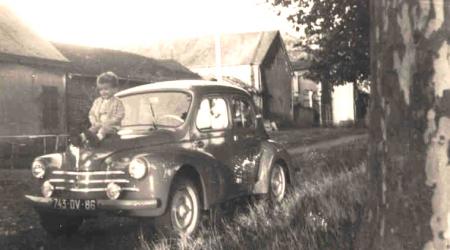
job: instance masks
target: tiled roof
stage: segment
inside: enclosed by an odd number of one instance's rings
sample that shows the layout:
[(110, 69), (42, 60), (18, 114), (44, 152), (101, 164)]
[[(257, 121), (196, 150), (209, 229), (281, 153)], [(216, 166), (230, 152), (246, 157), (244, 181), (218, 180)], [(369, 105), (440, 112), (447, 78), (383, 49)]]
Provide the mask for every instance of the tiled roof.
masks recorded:
[(96, 76), (105, 71), (114, 71), (119, 77), (152, 82), (165, 80), (188, 79), (200, 79), (199, 76), (177, 62), (168, 60), (157, 60), (132, 53), (115, 50), (99, 48), (95, 48), (73, 45), (53, 43), (54, 45), (63, 55), (69, 59), (70, 63), (70, 69), (71, 73), (93, 76)]
[[(173, 59), (188, 67), (208, 67), (215, 66), (215, 43), (216, 39), (215, 36), (206, 36), (204, 37), (166, 41), (145, 47), (136, 48), (135, 52), (142, 55), (162, 59)], [(270, 47), (276, 38), (282, 39), (278, 31), (264, 31), (262, 32), (224, 34), (220, 35), (221, 55), (221, 65), (225, 66), (238, 65), (258, 65), (262, 63)]]

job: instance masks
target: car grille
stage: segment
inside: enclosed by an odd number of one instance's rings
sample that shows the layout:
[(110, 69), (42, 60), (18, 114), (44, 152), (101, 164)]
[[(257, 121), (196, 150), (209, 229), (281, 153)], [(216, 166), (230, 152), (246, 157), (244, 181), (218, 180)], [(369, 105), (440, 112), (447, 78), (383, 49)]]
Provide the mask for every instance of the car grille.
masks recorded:
[(114, 171), (66, 171), (56, 170), (52, 172), (51, 178), (48, 181), (55, 187), (55, 191), (66, 192), (84, 193), (99, 192), (105, 192), (106, 188), (109, 183), (115, 183), (122, 187), (122, 191), (131, 191), (136, 192), (140, 190), (133, 185), (127, 177), (126, 172), (118, 170)]

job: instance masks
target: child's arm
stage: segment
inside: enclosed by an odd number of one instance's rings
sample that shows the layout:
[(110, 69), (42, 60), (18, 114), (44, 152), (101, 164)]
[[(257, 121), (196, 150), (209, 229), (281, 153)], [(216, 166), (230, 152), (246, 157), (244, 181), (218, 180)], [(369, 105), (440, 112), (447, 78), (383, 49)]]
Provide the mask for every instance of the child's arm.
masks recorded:
[(97, 118), (95, 114), (95, 112), (97, 109), (98, 103), (98, 99), (96, 99), (93, 104), (89, 112), (89, 120), (91, 124), (91, 127), (96, 127), (100, 125), (100, 121)]

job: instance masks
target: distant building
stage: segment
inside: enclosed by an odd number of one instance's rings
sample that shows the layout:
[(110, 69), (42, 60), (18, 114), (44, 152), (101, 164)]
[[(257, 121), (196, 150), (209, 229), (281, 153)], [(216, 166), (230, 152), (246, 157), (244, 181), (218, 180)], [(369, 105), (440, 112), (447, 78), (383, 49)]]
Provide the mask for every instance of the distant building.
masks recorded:
[(320, 84), (317, 83), (307, 78), (306, 74), (310, 66), (310, 60), (302, 59), (296, 61), (292, 63), (293, 67), (293, 94), (294, 116), (294, 121), (297, 126), (306, 127), (319, 126), (321, 123), (321, 118), (320, 116), (321, 112), (320, 97), (321, 93)]
[[(321, 100), (323, 91), (321, 82), (317, 83), (309, 79), (305, 76), (311, 64), (309, 60), (302, 59), (292, 63), (294, 71), (293, 85), (294, 99), (294, 116), (296, 124), (301, 126), (324, 125), (324, 120), (326, 125), (343, 126), (352, 125), (356, 123), (363, 125), (365, 117), (367, 112), (369, 97), (368, 91), (354, 86), (354, 83), (347, 83), (342, 85), (334, 86), (331, 92), (331, 101), (328, 109), (323, 111)], [(325, 113), (326, 117), (322, 117)]]
[(160, 81), (183, 79), (200, 79), (200, 76), (190, 71), (179, 63), (169, 60), (157, 60), (131, 53), (115, 50), (88, 47), (54, 43), (54, 45), (70, 62), (66, 79), (67, 97), (67, 111), (68, 117), (67, 122), (69, 129), (75, 131), (82, 127), (89, 126), (88, 113), (93, 101), (98, 95), (96, 88), (96, 79), (98, 75), (106, 71), (112, 71), (120, 77), (119, 83), (121, 89), (132, 87), (137, 85)]
[[(283, 41), (278, 31), (268, 31), (266, 32), (258, 32), (220, 35), (220, 62), (221, 74), (225, 77), (236, 79), (256, 89), (258, 94), (255, 98), (256, 103), (262, 111), (264, 118), (284, 122), (293, 120), (291, 74), (292, 70), (289, 58)], [(136, 49), (138, 54), (155, 58), (176, 60), (193, 71), (207, 78), (216, 77), (217, 73), (216, 54), (216, 39), (213, 35), (197, 38), (169, 41)]]
[(25, 159), (39, 154), (56, 151), (60, 147), (61, 137), (65, 136), (66, 129), (65, 90), (65, 71), (68, 61), (53, 45), (37, 36), (29, 29), (12, 13), (4, 7), (0, 6), (0, 167), (13, 167), (17, 162), (18, 158)]

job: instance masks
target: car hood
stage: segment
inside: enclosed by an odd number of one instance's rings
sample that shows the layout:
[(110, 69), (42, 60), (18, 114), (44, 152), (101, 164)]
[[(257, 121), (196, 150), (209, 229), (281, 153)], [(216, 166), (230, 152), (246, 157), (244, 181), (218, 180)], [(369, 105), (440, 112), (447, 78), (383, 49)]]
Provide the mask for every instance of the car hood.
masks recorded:
[[(74, 169), (84, 171), (93, 171), (102, 169), (103, 162), (108, 157), (116, 153), (132, 150), (137, 150), (140, 148), (144, 148), (171, 143), (177, 143), (180, 139), (174, 131), (162, 129), (148, 132), (135, 137), (127, 137), (127, 140), (120, 136), (112, 136), (102, 141), (95, 147), (76, 147), (69, 145), (68, 149), (65, 153), (65, 163), (62, 168), (73, 170)], [(133, 155), (125, 155), (128, 157), (133, 157)]]

